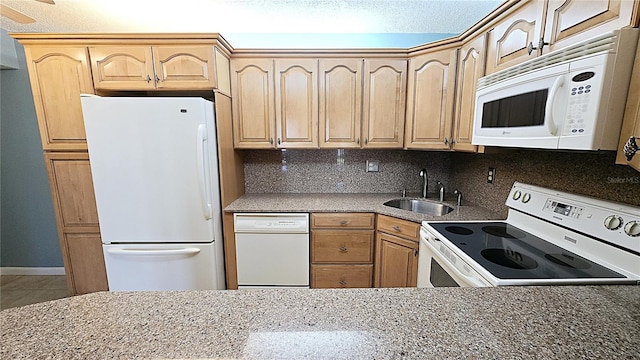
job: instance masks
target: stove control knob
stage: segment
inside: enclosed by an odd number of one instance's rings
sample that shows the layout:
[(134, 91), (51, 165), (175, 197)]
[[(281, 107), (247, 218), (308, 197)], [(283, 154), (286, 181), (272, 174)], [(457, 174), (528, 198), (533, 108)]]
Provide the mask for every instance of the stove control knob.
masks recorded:
[(610, 215), (605, 219), (604, 224), (605, 228), (609, 230), (616, 230), (620, 228), (623, 224), (623, 220), (620, 216), (616, 215)]
[(513, 197), (513, 200), (518, 200), (521, 196), (522, 195), (521, 191), (517, 190), (513, 193), (512, 199)]
[(522, 202), (524, 203), (528, 203), (529, 202), (531, 198), (531, 194), (529, 193), (525, 193), (522, 198)]
[(636, 220), (628, 222), (625, 226), (624, 230), (626, 234), (633, 237), (637, 237), (640, 236), (640, 221), (634, 221)]

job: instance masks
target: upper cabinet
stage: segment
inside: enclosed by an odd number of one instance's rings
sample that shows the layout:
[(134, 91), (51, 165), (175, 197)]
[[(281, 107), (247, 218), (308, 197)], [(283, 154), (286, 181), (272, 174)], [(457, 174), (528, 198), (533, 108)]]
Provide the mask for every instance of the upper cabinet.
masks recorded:
[(366, 59), (364, 63), (363, 117), (363, 148), (402, 148), (405, 116), (406, 82), (407, 60), (401, 59)]
[(450, 145), (453, 116), (454, 94), (456, 74), (456, 49), (443, 49), (411, 58), (409, 64), (409, 81), (407, 94), (405, 148), (410, 149), (449, 149)]
[(43, 150), (86, 150), (86, 139), (80, 99), (80, 93), (94, 93), (88, 55), (86, 47), (70, 47), (53, 46), (49, 47), (37, 46), (25, 46), (25, 52), (37, 118), (38, 120)]
[(93, 77), (95, 88), (99, 90), (172, 90), (176, 89), (205, 90), (217, 88), (215, 58), (220, 59), (212, 45), (202, 46), (178, 46), (160, 45), (156, 46), (93, 46), (89, 48), (92, 63)]
[(319, 59), (319, 140), (321, 148), (359, 148), (361, 141), (362, 77), (363, 59)]
[(485, 36), (480, 36), (464, 42), (459, 51), (457, 71), (457, 81), (458, 85), (456, 89), (453, 128), (453, 138), (451, 142), (452, 149), (458, 151), (478, 152), (478, 146), (471, 144), (472, 140), (475, 103), (475, 96), (477, 80), (484, 75)]
[(548, 1), (524, 1), (497, 23), (488, 33), (488, 39), (486, 73), (489, 74), (522, 62), (541, 54), (549, 52), (609, 31), (632, 25), (634, 17), (634, 11), (637, 12), (638, 2), (633, 0), (550, 0)]

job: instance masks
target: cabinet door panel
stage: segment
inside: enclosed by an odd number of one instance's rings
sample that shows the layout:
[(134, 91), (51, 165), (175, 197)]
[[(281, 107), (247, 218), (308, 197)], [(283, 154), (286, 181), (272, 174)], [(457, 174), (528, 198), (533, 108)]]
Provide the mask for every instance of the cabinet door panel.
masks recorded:
[(417, 260), (418, 244), (410, 241), (386, 234), (378, 232), (376, 242), (377, 251), (375, 265), (376, 263), (375, 287), (415, 287), (417, 284)]
[(542, 13), (544, 9), (544, 1), (531, 1), (520, 7), (507, 16), (492, 29), (488, 33), (487, 61), (486, 68), (486, 73), (490, 74), (508, 67), (523, 62), (536, 56), (540, 53), (536, 50), (529, 55), (526, 47), (531, 43), (536, 47), (541, 36), (540, 22), (542, 18)]
[(187, 47), (177, 46), (173, 47), (167, 46), (153, 46), (153, 57), (155, 64), (155, 71), (158, 78), (157, 84), (157, 88), (168, 89), (213, 89), (215, 84), (214, 46), (195, 46)]
[(453, 136), (454, 141), (452, 148), (457, 151), (464, 151), (477, 152), (477, 146), (471, 144), (472, 140), (475, 102), (475, 96), (477, 80), (484, 75), (484, 59), (485, 37), (481, 36), (463, 45), (460, 50), (458, 64), (458, 86), (456, 95)]
[(318, 147), (318, 96), (317, 59), (304, 59), (282, 60), (275, 60), (276, 76), (275, 83), (276, 121), (277, 147), (289, 148), (293, 147), (314, 148)]
[(365, 60), (364, 67), (363, 120), (364, 143), (363, 148), (401, 148), (403, 144), (405, 114), (406, 84), (406, 74), (407, 60), (381, 59), (379, 60)]
[(234, 142), (235, 148), (275, 148), (274, 134), (275, 123), (273, 106), (274, 102), (273, 73), (273, 59), (236, 59), (231, 62), (232, 69), (231, 73), (232, 79), (233, 105)]
[(347, 60), (338, 60), (320, 59), (319, 64), (320, 81), (319, 86), (320, 148), (360, 148), (361, 124), (362, 84), (362, 72), (363, 60), (359, 59)]
[(374, 230), (315, 230), (311, 232), (311, 261), (314, 263), (373, 263), (373, 250)]
[(83, 47), (60, 48), (56, 47), (27, 47), (25, 52), (27, 56), (32, 90), (42, 143), (44, 150), (86, 150), (86, 139), (80, 99), (80, 93), (94, 93), (91, 77), (87, 49)]
[(373, 269), (373, 265), (311, 265), (311, 288), (368, 288), (372, 286)]
[(588, 1), (568, 0), (550, 0), (547, 11), (544, 35), (545, 41), (550, 44), (542, 52), (549, 52), (604, 33), (627, 26), (631, 24), (634, 8), (638, 4), (632, 0), (592, 0)]
[(119, 47), (101, 46), (99, 47), (90, 47), (89, 49), (92, 65), (94, 84), (96, 89), (127, 90), (146, 90), (155, 88), (155, 76), (153, 66), (151, 47), (145, 46), (123, 46)]
[(456, 50), (448, 49), (412, 58), (410, 64), (409, 87), (409, 93), (407, 105), (407, 121), (406, 148), (418, 148), (449, 149), (449, 144), (451, 133), (451, 126), (453, 119), (453, 108), (455, 81)]
[(45, 153), (54, 203), (62, 230), (65, 231), (72, 227), (89, 227), (94, 231), (98, 225), (98, 218), (88, 153)]
[(69, 274), (73, 279), (74, 294), (77, 295), (100, 291), (107, 291), (108, 287), (107, 278), (100, 234), (66, 233), (65, 240), (69, 262)]

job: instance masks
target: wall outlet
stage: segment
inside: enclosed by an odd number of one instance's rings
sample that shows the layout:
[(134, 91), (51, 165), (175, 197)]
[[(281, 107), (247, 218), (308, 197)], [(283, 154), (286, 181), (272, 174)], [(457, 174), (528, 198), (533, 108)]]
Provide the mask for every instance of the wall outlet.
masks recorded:
[(492, 167), (490, 167), (488, 168), (487, 177), (487, 183), (492, 184), (494, 184), (493, 183), (495, 179), (496, 169)]
[(379, 161), (377, 160), (367, 160), (366, 163), (366, 172), (378, 172), (379, 170)]

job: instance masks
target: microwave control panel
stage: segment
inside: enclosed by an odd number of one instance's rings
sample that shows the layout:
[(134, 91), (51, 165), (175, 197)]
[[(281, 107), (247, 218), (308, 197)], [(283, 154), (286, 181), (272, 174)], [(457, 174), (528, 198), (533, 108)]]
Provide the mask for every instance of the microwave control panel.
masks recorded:
[(594, 80), (595, 73), (592, 71), (585, 71), (577, 74), (572, 77), (567, 90), (569, 91), (569, 96), (564, 133), (566, 135), (581, 135), (585, 133), (585, 117), (589, 112), (589, 106), (591, 99), (591, 93), (595, 90), (594, 85), (591, 80)]

